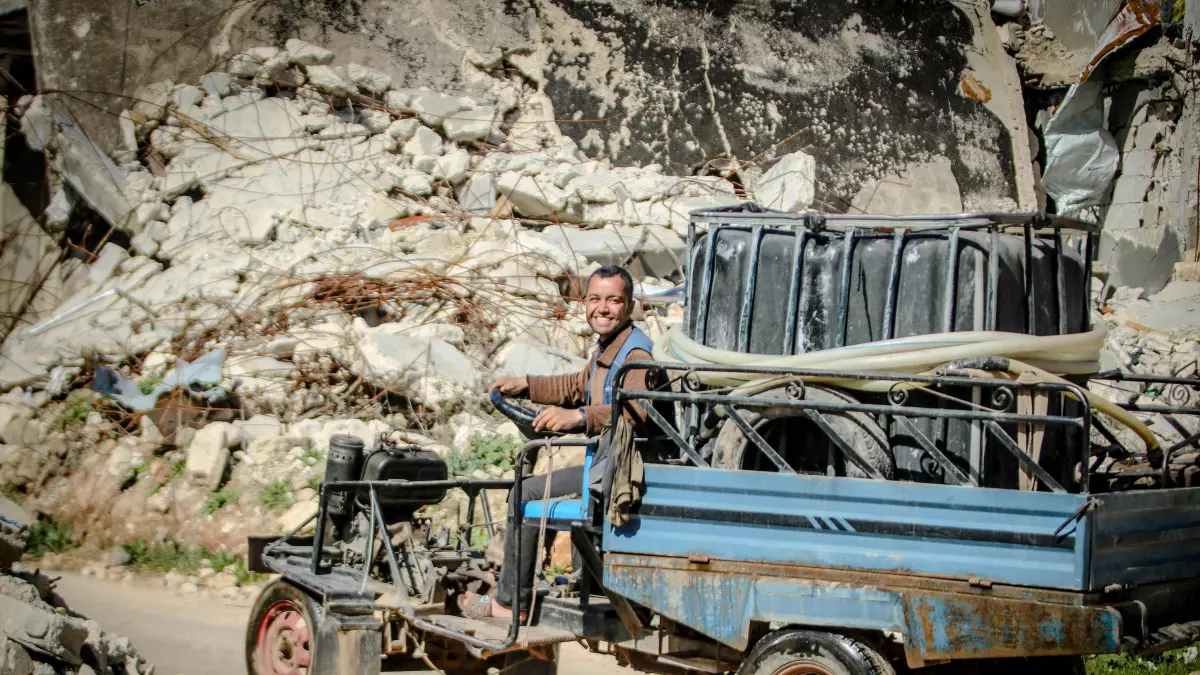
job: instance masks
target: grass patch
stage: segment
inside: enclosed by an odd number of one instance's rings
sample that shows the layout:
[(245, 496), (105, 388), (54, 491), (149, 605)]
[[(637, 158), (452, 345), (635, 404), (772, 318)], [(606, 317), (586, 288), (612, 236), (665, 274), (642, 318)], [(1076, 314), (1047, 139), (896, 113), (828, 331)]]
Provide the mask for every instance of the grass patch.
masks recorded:
[(260, 504), (273, 511), (283, 511), (295, 503), (291, 483), (285, 479), (280, 479), (267, 484), (261, 488), (258, 498)]
[(58, 427), (60, 431), (65, 430), (70, 427), (84, 422), (92, 411), (96, 409), (94, 402), (90, 399), (81, 399), (69, 403), (58, 423)]
[(317, 450), (309, 448), (303, 451), (299, 458), (301, 462), (308, 466), (316, 466), (321, 461), (322, 457), (321, 453)]
[(469, 437), (468, 446), (465, 450), (453, 448), (446, 458), (450, 477), (470, 477), (475, 471), (492, 467), (498, 468), (502, 473), (513, 468), (516, 455), (521, 445), (517, 440), (505, 435), (486, 435), (475, 433)]
[(237, 502), (241, 495), (241, 493), (235, 490), (219, 490), (211, 493), (208, 499), (200, 510), (200, 515), (209, 515), (218, 510), (224, 507)]
[(163, 374), (152, 374), (143, 378), (137, 382), (137, 386), (142, 394), (150, 394), (156, 386), (163, 382)]
[(181, 458), (172, 463), (166, 475), (166, 479), (169, 481), (179, 477), (185, 473), (186, 467), (186, 459)]
[(208, 560), (215, 572), (228, 571), (234, 575), (239, 586), (264, 581), (268, 575), (250, 572), (246, 568), (244, 557), (224, 552), (215, 552), (201, 548), (186, 548), (174, 543), (158, 544), (151, 545), (140, 540), (122, 546), (130, 556), (129, 566), (145, 572), (164, 573), (174, 570), (184, 574), (196, 574), (204, 567), (203, 561)]
[(1093, 656), (1086, 659), (1086, 671), (1088, 675), (1172, 675), (1187, 675), (1200, 669), (1200, 651), (1196, 645), (1189, 647), (1175, 650), (1161, 654), (1145, 657), (1128, 654), (1114, 654)]
[(305, 486), (314, 491), (319, 493), (321, 484), (324, 480), (324, 474), (320, 475), (315, 475), (308, 478)]
[(68, 523), (59, 523), (51, 518), (44, 518), (32, 524), (30, 528), (26, 550), (26, 554), (33, 558), (39, 558), (48, 553), (63, 553), (81, 545), (74, 537), (72, 524)]

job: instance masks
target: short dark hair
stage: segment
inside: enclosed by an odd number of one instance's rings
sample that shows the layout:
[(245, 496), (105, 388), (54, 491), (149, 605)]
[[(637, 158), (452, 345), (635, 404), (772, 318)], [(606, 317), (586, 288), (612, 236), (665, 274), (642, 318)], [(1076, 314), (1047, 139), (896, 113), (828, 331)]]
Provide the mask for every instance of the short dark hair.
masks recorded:
[(599, 267), (589, 275), (584, 291), (586, 296), (587, 288), (590, 287), (590, 283), (593, 278), (599, 278), (606, 279), (616, 277), (620, 277), (624, 283), (626, 303), (632, 304), (634, 291), (633, 279), (630, 274), (625, 268), (612, 264)]

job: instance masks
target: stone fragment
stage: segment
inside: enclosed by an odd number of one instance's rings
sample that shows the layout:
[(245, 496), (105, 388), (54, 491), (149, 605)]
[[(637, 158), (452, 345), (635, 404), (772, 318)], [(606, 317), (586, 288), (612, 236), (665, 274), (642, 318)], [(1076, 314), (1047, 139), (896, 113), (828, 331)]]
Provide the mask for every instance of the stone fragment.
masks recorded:
[(452, 184), (457, 184), (464, 180), (470, 167), (470, 154), (464, 150), (459, 149), (437, 158), (437, 174)]
[(171, 101), (171, 92), (172, 84), (168, 82), (158, 82), (140, 87), (134, 94), (135, 102), (130, 110), (135, 121), (145, 122), (151, 120), (162, 120), (166, 115), (168, 106)]
[(308, 83), (315, 88), (333, 96), (346, 96), (351, 86), (334, 68), (324, 65), (315, 65), (307, 68)]
[(861, 189), (852, 202), (854, 212), (895, 215), (948, 214), (962, 213), (963, 206), (960, 188), (952, 172), (950, 160), (940, 156), (923, 163), (910, 165), (898, 175), (886, 177), (877, 181), (868, 181)]
[(306, 520), (315, 514), (317, 510), (317, 504), (311, 501), (298, 501), (277, 518), (277, 522), (281, 533), (287, 533), (291, 532), (297, 528)]
[(389, 126), (386, 131), (389, 136), (398, 140), (406, 140), (413, 137), (421, 127), (420, 123), (417, 119), (407, 118), (393, 121)]
[(418, 114), (423, 123), (429, 126), (440, 126), (447, 117), (464, 109), (460, 98), (435, 92), (423, 92), (413, 97), (404, 107)]
[(391, 84), (391, 76), (386, 73), (366, 67), (356, 63), (350, 63), (346, 70), (350, 80), (361, 89), (373, 94), (381, 95), (387, 92)]
[(754, 190), (755, 199), (759, 205), (767, 208), (785, 211), (796, 211), (805, 209), (811, 204), (815, 194), (815, 158), (802, 152), (796, 152), (784, 156), (762, 175)]
[(526, 175), (517, 171), (509, 171), (500, 175), (496, 182), (497, 191), (509, 199), (523, 217), (536, 218), (556, 217), (561, 220), (571, 222), (579, 220), (579, 215), (566, 213), (567, 193), (549, 181), (541, 179), (537, 176)]
[(247, 78), (251, 78), (257, 75), (263, 64), (266, 59), (247, 52), (235, 54), (230, 58), (227, 68), (228, 73), (234, 76)]
[(1178, 238), (1173, 228), (1168, 227), (1122, 230), (1106, 230), (1101, 233), (1098, 260), (1107, 265), (1110, 275), (1109, 282), (1111, 286), (1142, 287), (1145, 296), (1156, 294), (1170, 281), (1175, 265), (1181, 257)]
[(487, 173), (475, 173), (459, 191), (458, 200), (464, 211), (472, 214), (485, 215), (490, 215), (495, 205), (496, 191), (495, 180), (493, 174)]
[(202, 101), (204, 96), (204, 91), (197, 87), (190, 85), (186, 85), (175, 90), (172, 96), (175, 104), (176, 108), (183, 110), (194, 106), (198, 106)]
[(556, 225), (548, 227), (541, 234), (542, 240), (585, 257), (588, 261), (602, 265), (609, 264), (619, 264), (630, 255), (630, 251), (638, 251), (637, 257), (646, 273), (652, 276), (666, 278), (677, 272), (678, 262), (686, 258), (686, 242), (673, 230), (658, 225), (634, 226), (613, 226), (592, 230), (571, 226)]
[(414, 155), (439, 155), (442, 151), (442, 139), (437, 133), (428, 127), (421, 125), (403, 147), (403, 151), (407, 154)]
[(117, 272), (120, 265), (130, 258), (128, 251), (112, 242), (106, 242), (96, 259), (89, 267), (88, 277), (91, 282), (98, 285), (106, 281)]
[(548, 347), (526, 339), (519, 339), (505, 346), (498, 354), (494, 376), (549, 375), (557, 375), (569, 373), (579, 370), (570, 360), (549, 353)]
[(228, 73), (213, 72), (200, 76), (201, 85), (208, 94), (217, 97), (221, 97), (228, 96), (231, 92), (231, 85), (233, 80)]
[(440, 339), (373, 332), (358, 342), (359, 356), (351, 366), (351, 370), (375, 386), (397, 392), (434, 406), (452, 400), (478, 385), (480, 374), (471, 361), (451, 345)]
[(334, 61), (334, 53), (329, 50), (299, 39), (291, 38), (285, 43), (285, 47), (290, 56), (293, 63), (305, 66), (313, 66), (326, 65)]
[(492, 126), (495, 116), (495, 108), (491, 106), (483, 106), (452, 114), (445, 118), (442, 124), (444, 130), (449, 139), (458, 142), (464, 142), (485, 139), (490, 135)]
[(121, 567), (127, 565), (132, 561), (132, 557), (126, 548), (122, 546), (115, 546), (110, 552), (107, 562), (107, 567)]
[(245, 448), (250, 446), (256, 439), (282, 436), (285, 428), (277, 416), (257, 414), (246, 420), (238, 420), (233, 422), (234, 432), (241, 446)]
[(219, 486), (230, 456), (228, 446), (233, 426), (226, 422), (213, 422), (198, 430), (187, 449), (186, 471), (193, 480), (208, 491), (214, 490)]

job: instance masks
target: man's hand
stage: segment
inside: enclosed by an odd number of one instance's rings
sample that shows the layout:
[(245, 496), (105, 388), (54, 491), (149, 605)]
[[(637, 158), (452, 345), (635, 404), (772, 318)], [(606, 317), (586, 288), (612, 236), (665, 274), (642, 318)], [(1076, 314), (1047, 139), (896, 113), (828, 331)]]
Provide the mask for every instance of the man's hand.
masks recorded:
[(537, 431), (549, 431), (565, 433), (586, 429), (586, 419), (583, 413), (578, 409), (567, 409), (559, 407), (549, 407), (541, 411), (533, 421), (533, 428)]
[(503, 396), (520, 396), (528, 393), (528, 380), (526, 377), (514, 376), (508, 377), (499, 377), (489, 386), (488, 391), (498, 390)]

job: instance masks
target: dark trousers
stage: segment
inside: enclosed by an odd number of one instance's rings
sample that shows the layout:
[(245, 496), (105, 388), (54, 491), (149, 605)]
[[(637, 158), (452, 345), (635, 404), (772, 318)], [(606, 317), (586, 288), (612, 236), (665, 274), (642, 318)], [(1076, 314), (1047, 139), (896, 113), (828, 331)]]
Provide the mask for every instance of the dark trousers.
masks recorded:
[[(504, 560), (499, 581), (497, 599), (500, 604), (513, 609), (516, 581), (520, 579), (522, 591), (519, 601), (520, 611), (528, 611), (532, 594), (533, 574), (544, 551), (537, 550), (539, 522), (533, 521), (523, 526), (521, 534), (520, 563), (518, 568), (515, 532), (521, 521), (519, 500), (515, 496), (515, 488), (510, 493), (508, 508), (508, 526), (504, 548)], [(521, 500), (527, 502), (540, 501), (544, 496), (546, 481), (550, 481), (550, 498), (577, 496), (582, 490), (583, 469), (581, 465), (556, 470), (549, 474), (534, 476), (523, 480)]]

